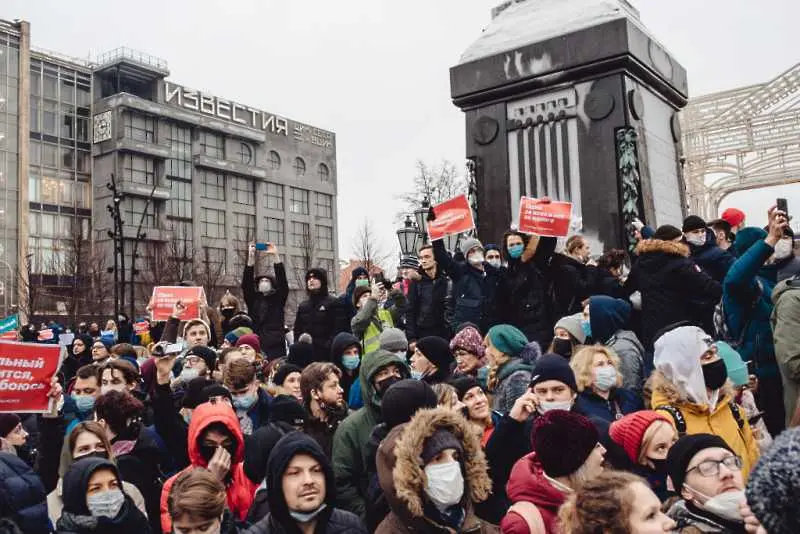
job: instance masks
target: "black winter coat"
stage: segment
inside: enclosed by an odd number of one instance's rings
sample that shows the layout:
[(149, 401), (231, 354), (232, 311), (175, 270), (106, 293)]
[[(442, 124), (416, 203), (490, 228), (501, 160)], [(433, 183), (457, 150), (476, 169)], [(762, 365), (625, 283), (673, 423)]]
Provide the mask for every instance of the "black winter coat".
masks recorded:
[(262, 351), (270, 360), (286, 356), (286, 345), (284, 333), (285, 321), (284, 309), (289, 295), (289, 286), (283, 262), (274, 263), (275, 276), (265, 276), (271, 282), (273, 290), (270, 294), (264, 294), (257, 291), (253, 266), (246, 266), (244, 272), (241, 285), (249, 316), (253, 319), (255, 332), (259, 335)]
[[(122, 435), (115, 439), (111, 446), (115, 453), (115, 460), (122, 480), (132, 483), (140, 492), (144, 499), (151, 529), (157, 533), (160, 529), (160, 500), (162, 488), (160, 461), (161, 452), (154, 438), (149, 431), (134, 429), (132, 436)], [(128, 453), (117, 454), (124, 441), (130, 438), (136, 442)]]
[(435, 278), (431, 278), (421, 268), (419, 272), (421, 279), (412, 281), (409, 287), (406, 315), (406, 333), (409, 341), (413, 341), (430, 336), (436, 336), (449, 339), (450, 333), (445, 316), (446, 306), (446, 300), (448, 296), (448, 280), (440, 265), (437, 269)]
[(689, 250), (687, 246), (681, 243), (651, 239), (642, 241), (638, 244), (636, 249), (639, 259), (634, 265), (624, 287), (629, 295), (638, 290), (642, 298), (642, 340), (646, 348), (652, 349), (656, 334), (668, 326), (679, 322), (686, 321), (706, 329), (712, 317), (714, 308), (722, 297), (722, 285), (710, 277), (688, 258)]
[(50, 531), (45, 489), (36, 473), (23, 461), (11, 453), (0, 452), (0, 517), (10, 518), (25, 534), (46, 534)]
[(604, 295), (616, 298), (626, 298), (626, 294), (623, 285), (618, 278), (606, 269), (597, 267), (594, 271), (594, 276), (592, 285), (591, 296), (598, 295)]
[(704, 245), (698, 247), (689, 243), (691, 258), (703, 271), (716, 281), (722, 283), (729, 269), (736, 259), (730, 252), (723, 250), (717, 246), (715, 233), (710, 229), (706, 229), (706, 241)]
[(554, 254), (550, 262), (550, 273), (552, 284), (551, 302), (554, 320), (580, 312), (583, 308), (582, 302), (591, 296), (595, 277), (594, 267), (586, 265), (571, 257), (561, 254)]
[(345, 314), (337, 298), (328, 294), (327, 275), (323, 269), (310, 269), (322, 283), (320, 289), (314, 292), (307, 292), (309, 298), (299, 304), (297, 311), (293, 330), (295, 343), (303, 333), (311, 334), (314, 351), (314, 361), (329, 361), (332, 340), (339, 331), (349, 331), (349, 325), (345, 326), (344, 321)]
[[(320, 513), (314, 533), (315, 534), (366, 534), (367, 530), (360, 518), (354, 514), (343, 510), (329, 508)], [(271, 514), (244, 531), (240, 531), (240, 534), (299, 534), (301, 530), (295, 525), (291, 525), (294, 527), (285, 528), (275, 520)]]

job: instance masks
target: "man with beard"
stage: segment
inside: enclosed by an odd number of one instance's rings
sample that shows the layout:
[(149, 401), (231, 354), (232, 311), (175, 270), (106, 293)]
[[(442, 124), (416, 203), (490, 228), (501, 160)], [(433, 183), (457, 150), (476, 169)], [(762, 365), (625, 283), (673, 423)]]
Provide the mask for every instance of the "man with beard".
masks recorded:
[(343, 390), (340, 385), (341, 372), (337, 366), (328, 362), (315, 362), (305, 368), (301, 375), (300, 384), (304, 405), (309, 415), (306, 419), (304, 431), (318, 442), (329, 459), (331, 457), (333, 441), (333, 436), (340, 422), (346, 417), (348, 412), (346, 403), (343, 396)]
[(284, 310), (289, 292), (288, 282), (284, 265), (281, 261), (276, 247), (272, 245), (267, 251), (273, 258), (274, 277), (266, 275), (254, 279), (256, 252), (256, 244), (250, 244), (248, 251), (248, 257), (242, 280), (242, 288), (248, 312), (254, 323), (254, 331), (258, 334), (263, 352), (269, 360), (286, 356), (286, 347), (284, 335)]

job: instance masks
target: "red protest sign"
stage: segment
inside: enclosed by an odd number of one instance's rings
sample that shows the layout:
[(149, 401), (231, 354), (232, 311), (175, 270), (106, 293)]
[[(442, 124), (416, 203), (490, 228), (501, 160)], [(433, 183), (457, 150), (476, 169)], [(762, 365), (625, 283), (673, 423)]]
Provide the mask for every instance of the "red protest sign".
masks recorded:
[(145, 333), (149, 331), (149, 323), (146, 321), (141, 321), (134, 323), (133, 328), (136, 335)]
[(465, 195), (460, 195), (435, 206), (433, 208), (436, 217), (435, 220), (428, 221), (427, 226), (428, 234), (431, 240), (437, 240), (447, 236), (466, 232), (474, 228), (474, 221), (471, 208)]
[(7, 332), (0, 334), (0, 340), (11, 340), (13, 341), (17, 339), (17, 332), (15, 331), (10, 331), (12, 332)]
[(65, 349), (59, 345), (0, 341), (0, 412), (45, 412), (49, 410), (50, 399), (47, 395), (49, 391), (52, 378), (59, 368)]
[(159, 286), (154, 288), (150, 304), (151, 308), (151, 317), (153, 321), (166, 321), (172, 315), (175, 303), (180, 300), (186, 308), (186, 309), (180, 317), (181, 320), (186, 320), (200, 318), (201, 305), (206, 303), (206, 299), (203, 288), (195, 286), (190, 287), (176, 286)]
[(52, 329), (48, 328), (40, 331), (38, 335), (38, 340), (41, 341), (48, 341), (53, 339), (54, 337), (54, 333)]
[(519, 223), (519, 228), (521, 232), (548, 237), (564, 237), (568, 235), (571, 218), (572, 203), (568, 202), (558, 202), (554, 201), (544, 202), (542, 200), (528, 197), (522, 197), (520, 202)]

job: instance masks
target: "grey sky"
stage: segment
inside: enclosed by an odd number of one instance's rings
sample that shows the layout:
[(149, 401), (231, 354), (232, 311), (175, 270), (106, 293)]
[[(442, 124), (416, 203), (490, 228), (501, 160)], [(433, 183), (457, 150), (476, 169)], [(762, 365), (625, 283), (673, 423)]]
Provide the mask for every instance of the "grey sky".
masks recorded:
[[(409, 187), (418, 157), (432, 163), (446, 158), (461, 165), (464, 155), (463, 116), (450, 102), (448, 70), (489, 21), (489, 9), (500, 0), (276, 0), (147, 0), (125, 1), (4, 0), (0, 17), (30, 20), (33, 45), (83, 57), (125, 45), (166, 59), (176, 82), (337, 132), (338, 150), (340, 256), (348, 257), (357, 228), (365, 218), (371, 221), (385, 248), (397, 249), (394, 214), (401, 207), (394, 197)], [(630, 0), (640, 11), (643, 22), (687, 69), (692, 96), (765, 81), (778, 75), (800, 59), (800, 34), (796, 26), (800, 13), (798, 0)], [(729, 197), (755, 219), (776, 193), (768, 192), (744, 197)], [(789, 190), (790, 206), (800, 207), (800, 185)]]

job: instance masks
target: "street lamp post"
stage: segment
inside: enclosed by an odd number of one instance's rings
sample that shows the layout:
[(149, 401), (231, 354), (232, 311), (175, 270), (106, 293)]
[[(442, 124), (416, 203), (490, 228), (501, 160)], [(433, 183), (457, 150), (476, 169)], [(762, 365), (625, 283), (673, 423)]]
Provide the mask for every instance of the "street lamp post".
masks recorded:
[(415, 255), (417, 250), (418, 242), (420, 238), (420, 232), (411, 219), (411, 217), (407, 215), (403, 227), (397, 230), (397, 234), (401, 252), (403, 256)]
[(112, 204), (106, 207), (112, 218), (114, 230), (108, 232), (108, 236), (113, 240), (114, 256), (113, 272), (114, 276), (114, 312), (118, 313), (124, 306), (125, 293), (124, 280), (125, 265), (124, 264), (124, 251), (123, 228), (124, 222), (121, 217), (121, 205), (124, 198), (124, 194), (118, 191), (113, 172), (110, 176), (110, 182), (106, 184), (107, 188), (112, 192)]
[(414, 211), (414, 216), (417, 227), (419, 230), (424, 244), (428, 243), (427, 226), (427, 219), (430, 208), (430, 199), (426, 196), (423, 200), (420, 208)]

